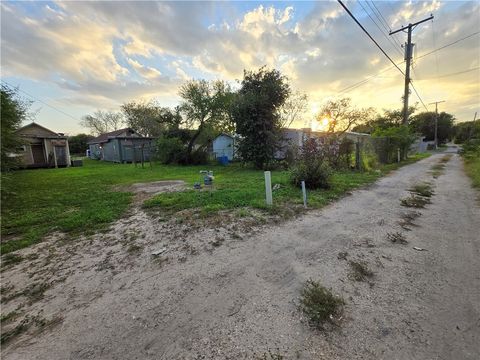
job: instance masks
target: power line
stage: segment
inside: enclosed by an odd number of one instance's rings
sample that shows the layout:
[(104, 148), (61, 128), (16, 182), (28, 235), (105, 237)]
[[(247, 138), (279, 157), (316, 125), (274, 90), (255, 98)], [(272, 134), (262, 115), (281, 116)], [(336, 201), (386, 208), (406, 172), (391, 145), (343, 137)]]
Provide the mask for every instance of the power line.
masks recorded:
[(404, 73), (396, 64), (390, 57), (368, 32), (355, 17), (350, 11), (343, 3), (341, 0), (337, 0), (340, 4), (350, 16), (359, 26), (375, 44), (380, 50), (389, 60), (403, 75), (405, 75)]
[[(376, 26), (379, 30), (382, 35), (386, 38), (388, 42), (392, 45), (395, 50), (399, 52), (401, 56), (403, 56), (402, 52), (398, 49), (396, 44), (387, 36), (377, 23), (367, 11), (360, 1), (357, 3), (359, 3), (363, 10), (370, 19)], [(367, 5), (369, 4), (367, 3), (366, 3)]]
[(430, 80), (435, 79), (442, 78), (459, 75), (477, 70), (479, 70), (480, 68), (480, 66), (477, 66), (477, 67), (465, 70), (447, 74), (441, 75), (435, 77), (422, 79), (416, 79), (420, 81), (426, 80)]
[[(391, 32), (391, 28), (387, 21), (379, 9), (375, 4), (373, 0), (370, 1), (370, 2), (376, 10), (383, 21), (386, 27), (385, 26), (387, 33), (390, 32)], [(398, 45), (398, 47), (402, 48), (402, 45), (396, 36), (392, 36), (393, 41)], [(368, 5), (368, 2), (367, 3)]]
[(427, 110), (425, 111), (429, 111), (427, 107), (420, 96), (418, 92), (413, 84), (412, 79), (408, 79), (410, 80), (410, 84), (416, 95), (425, 109)]
[[(372, 79), (377, 77), (384, 72), (390, 70), (394, 68), (394, 66), (390, 66), (390, 67), (381, 71), (374, 75), (369, 76), (368, 78), (348, 86), (340, 91), (339, 93), (341, 93), (349, 91), (364, 84)], [(428, 53), (424, 54), (416, 58), (419, 59), (425, 57), (445, 48), (453, 45), (458, 43), (459, 42), (467, 39), (475, 35), (480, 33), (480, 31), (475, 33), (474, 33), (457, 40), (451, 43), (445, 45)], [(397, 65), (400, 65), (404, 63), (404, 61), (402, 62), (397, 63)], [(453, 76), (453, 74), (449, 74), (448, 76)], [(469, 71), (473, 71), (473, 69), (471, 70), (467, 70)], [(442, 76), (445, 77), (447, 76)]]
[[(339, 91), (339, 93), (342, 93), (350, 91), (356, 88), (377, 77), (383, 73), (388, 71), (394, 69), (394, 66), (389, 66), (391, 67), (386, 68), (374, 75), (370, 76), (369, 77), (354, 84), (348, 86)], [(401, 64), (403, 63), (399, 63), (397, 64)]]
[(15, 90), (15, 89), (23, 93), (33, 99), (63, 114), (77, 121), (79, 121), (78, 119), (71, 115), (47, 103), (46, 102), (39, 99), (23, 90), (18, 87), (16, 87), (13, 85), (4, 80), (0, 80), (7, 85), (13, 90)]
[(448, 47), (456, 44), (462, 41), (472, 37), (476, 35), (480, 34), (480, 30), (476, 32), (471, 34), (457, 40), (451, 43), (445, 45), (439, 48), (433, 50), (427, 53), (420, 55), (422, 56), (417, 57), (417, 60), (424, 57), (436, 52), (444, 49)]

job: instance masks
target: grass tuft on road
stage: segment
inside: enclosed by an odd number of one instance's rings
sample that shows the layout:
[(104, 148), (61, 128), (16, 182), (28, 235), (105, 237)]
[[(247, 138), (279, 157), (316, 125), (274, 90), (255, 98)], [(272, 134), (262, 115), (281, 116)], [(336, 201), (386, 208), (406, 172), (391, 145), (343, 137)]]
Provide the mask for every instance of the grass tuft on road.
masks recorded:
[(338, 317), (342, 311), (345, 303), (343, 299), (333, 294), (331, 290), (327, 289), (318, 282), (312, 280), (308, 280), (301, 291), (300, 304), (300, 309), (308, 318), (311, 325), (318, 329), (323, 329), (326, 322), (327, 323), (334, 323), (335, 317)]
[[(133, 193), (118, 190), (118, 186), (130, 185), (134, 183), (164, 180), (183, 180), (193, 188), (193, 183), (200, 180), (200, 170), (213, 170), (215, 177), (215, 187), (213, 192), (206, 191), (198, 192), (191, 190), (180, 192), (160, 194), (145, 203), (145, 207), (171, 213), (186, 209), (198, 208), (204, 216), (226, 209), (241, 209), (247, 207), (280, 213), (291, 213), (291, 209), (302, 206), (301, 190), (290, 185), (288, 171), (272, 171), (272, 184), (279, 184), (280, 188), (273, 193), (275, 207), (267, 209), (264, 202), (264, 186), (263, 171), (249, 169), (235, 163), (226, 167), (216, 166), (168, 166), (155, 164), (151, 167), (136, 167), (132, 164), (116, 164), (86, 159), (83, 167), (52, 169), (24, 170), (2, 175), (2, 217), (1, 232), (2, 236), (1, 251), (3, 255), (39, 242), (47, 235), (55, 231), (76, 235), (81, 234), (88, 235), (105, 228), (124, 214), (131, 203)], [(310, 191), (308, 195), (310, 208), (319, 208), (338, 198), (351, 190), (373, 182), (382, 176), (399, 167), (419, 160), (429, 155), (421, 154), (410, 158), (404, 162), (382, 166), (379, 170), (368, 172), (338, 172), (333, 174), (332, 189)]]

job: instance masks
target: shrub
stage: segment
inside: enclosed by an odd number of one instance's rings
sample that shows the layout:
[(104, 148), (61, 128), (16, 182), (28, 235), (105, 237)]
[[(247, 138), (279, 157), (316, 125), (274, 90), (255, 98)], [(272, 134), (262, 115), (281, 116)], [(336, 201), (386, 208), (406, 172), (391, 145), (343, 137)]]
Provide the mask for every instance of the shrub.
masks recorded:
[(291, 170), (291, 183), (297, 186), (301, 186), (301, 181), (305, 181), (306, 187), (310, 189), (324, 188), (325, 189), (330, 188), (331, 182), (332, 170), (330, 166), (324, 161), (320, 159), (316, 159), (311, 161), (302, 161), (296, 166)]
[(332, 170), (328, 163), (325, 153), (326, 151), (326, 145), (322, 143), (323, 139), (311, 138), (306, 140), (302, 149), (298, 160), (296, 166), (293, 167), (290, 174), (291, 183), (297, 186), (301, 186), (301, 180), (305, 181), (306, 187), (310, 189), (323, 188), (329, 188), (332, 174)]
[(185, 146), (179, 138), (173, 137), (160, 137), (157, 141), (156, 157), (160, 162), (164, 164), (179, 163), (185, 156), (186, 151)]
[(384, 162), (395, 162), (397, 159), (397, 150), (400, 149), (401, 158), (403, 159), (407, 156), (410, 146), (415, 142), (415, 136), (411, 132), (409, 128), (405, 126), (394, 126), (387, 128), (377, 128), (372, 135), (375, 138), (382, 138), (384, 141), (376, 141), (377, 145), (377, 151), (383, 154)]
[(345, 303), (341, 297), (336, 296), (328, 289), (324, 287), (319, 283), (312, 280), (308, 280), (301, 292), (300, 304), (300, 308), (305, 315), (309, 318), (311, 325), (319, 329), (323, 329), (323, 325), (327, 322), (333, 323), (334, 319), (334, 316), (339, 316)]

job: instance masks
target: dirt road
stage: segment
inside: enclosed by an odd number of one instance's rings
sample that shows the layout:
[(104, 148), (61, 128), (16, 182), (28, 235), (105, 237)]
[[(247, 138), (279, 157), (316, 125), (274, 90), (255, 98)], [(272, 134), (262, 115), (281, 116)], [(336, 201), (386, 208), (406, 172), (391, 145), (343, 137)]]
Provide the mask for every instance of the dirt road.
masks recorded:
[[(6, 359), (274, 359), (277, 354), (292, 359), (480, 359), (480, 207), (478, 197), (463, 172), (461, 159), (455, 154), (447, 164), (443, 174), (434, 180), (429, 170), (443, 155), (434, 155), (429, 158), (398, 170), (368, 188), (361, 190), (321, 210), (282, 224), (265, 226), (245, 236), (228, 236), (210, 229), (183, 230), (184, 239), (138, 210), (116, 225), (112, 232), (90, 240), (90, 246), (76, 245), (49, 276), (53, 284), (27, 311), (41, 313), (45, 319), (60, 319), (40, 331), (29, 331), (5, 346), (2, 356)], [(340, 328), (327, 332), (313, 331), (297, 309), (299, 290), (308, 278), (316, 279), (344, 298), (347, 303)], [(400, 226), (401, 214), (411, 210), (399, 205), (410, 186), (424, 180), (433, 182), (435, 194), (408, 231)], [(349, 276), (349, 260), (364, 260), (375, 274), (369, 282), (354, 282)], [(4, 278), (26, 283), (35, 276), (24, 262), (3, 274)], [(137, 254), (127, 253), (117, 234), (134, 233), (142, 248)], [(48, 252), (59, 251), (59, 244), (52, 249), (52, 242), (27, 251), (39, 254), (38, 268)], [(389, 241), (386, 234), (395, 232), (403, 234), (409, 243), (403, 245)], [(165, 255), (152, 259), (151, 251), (164, 247)], [(347, 259), (338, 258), (340, 252), (348, 252)], [(427, 251), (416, 251), (412, 247), (420, 247)]]

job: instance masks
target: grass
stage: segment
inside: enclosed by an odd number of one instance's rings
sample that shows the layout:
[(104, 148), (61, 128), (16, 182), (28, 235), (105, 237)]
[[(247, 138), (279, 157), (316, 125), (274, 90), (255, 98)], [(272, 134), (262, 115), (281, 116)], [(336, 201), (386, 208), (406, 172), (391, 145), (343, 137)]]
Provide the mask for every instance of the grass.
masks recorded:
[(300, 308), (308, 318), (312, 326), (319, 329), (323, 329), (325, 323), (334, 323), (334, 319), (341, 314), (345, 301), (340, 297), (336, 296), (328, 289), (324, 287), (318, 282), (312, 280), (308, 280), (302, 290), (300, 300)]
[(413, 193), (410, 197), (406, 198), (400, 200), (402, 206), (416, 208), (424, 208), (426, 204), (430, 204), (430, 200), (428, 198), (414, 194)]
[(353, 280), (358, 281), (365, 281), (368, 279), (372, 278), (374, 275), (373, 271), (371, 271), (368, 267), (367, 263), (363, 261), (357, 261), (351, 260), (350, 262), (349, 260), (350, 270), (350, 275)]
[(428, 183), (419, 183), (414, 185), (408, 190), (408, 191), (419, 196), (430, 198), (432, 195), (433, 197), (434, 192), (432, 188), (432, 184)]
[(478, 153), (469, 153), (467, 157), (466, 155), (464, 158), (465, 170), (467, 174), (472, 180), (472, 184), (475, 188), (480, 189), (480, 152), (476, 152)]
[[(135, 183), (165, 180), (183, 180), (193, 187), (193, 183), (200, 180), (199, 170), (209, 169), (213, 171), (215, 176), (214, 191), (190, 191), (161, 194), (146, 202), (145, 207), (171, 213), (190, 208), (200, 208), (203, 215), (207, 216), (220, 210), (231, 209), (254, 208), (287, 214), (285, 210), (302, 204), (301, 190), (289, 184), (289, 176), (287, 171), (272, 171), (272, 185), (281, 184), (280, 188), (273, 193), (275, 207), (266, 208), (264, 201), (264, 176), (262, 171), (245, 168), (235, 163), (227, 167), (215, 166), (165, 166), (156, 164), (152, 167), (136, 167), (132, 164), (116, 164), (85, 159), (83, 167), (52, 169), (24, 170), (2, 175), (2, 216), (1, 233), (2, 237), (1, 252), (6, 254), (39, 242), (48, 234), (57, 231), (68, 233), (74, 235), (83, 234), (88, 235), (105, 228), (125, 213), (131, 202), (133, 194), (126, 191), (114, 191), (118, 187)], [(409, 158), (406, 162), (384, 165), (378, 171), (362, 172), (338, 172), (334, 174), (332, 189), (308, 191), (309, 208), (319, 208), (338, 198), (350, 190), (373, 182), (380, 177), (401, 166), (420, 160), (429, 155), (423, 154)], [(238, 216), (244, 216), (248, 213), (241, 211)]]

